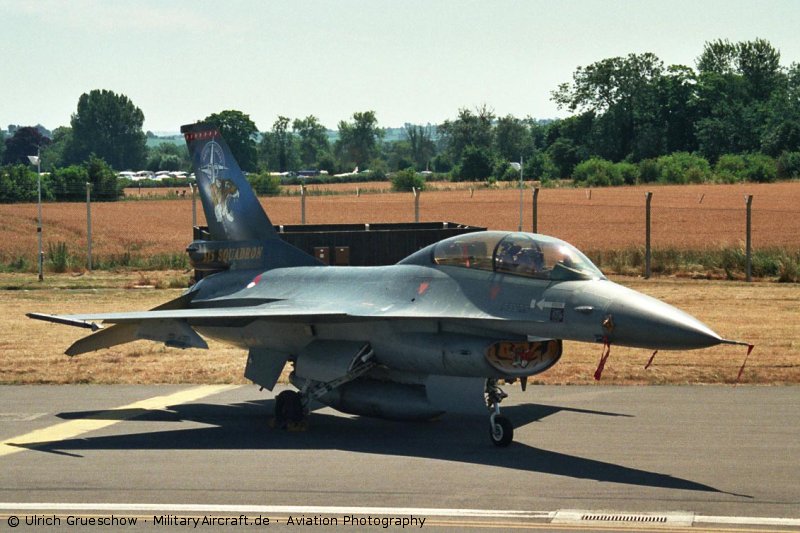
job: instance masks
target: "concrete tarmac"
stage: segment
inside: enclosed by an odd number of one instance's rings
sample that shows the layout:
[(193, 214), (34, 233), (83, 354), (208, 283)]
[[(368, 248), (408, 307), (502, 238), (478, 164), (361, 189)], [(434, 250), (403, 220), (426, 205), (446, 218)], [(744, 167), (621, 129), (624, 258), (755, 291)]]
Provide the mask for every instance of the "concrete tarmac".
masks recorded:
[[(383, 529), (383, 524), (342, 523), (345, 517), (426, 518), (425, 528), (488, 530), (507, 527), (586, 530), (648, 525), (651, 520), (662, 528), (732, 527), (800, 529), (800, 387), (683, 387), (529, 386), (526, 393), (513, 386), (501, 409), (516, 425), (514, 444), (503, 450), (490, 444), (487, 413), (455, 412), (429, 423), (393, 422), (350, 416), (322, 407), (311, 413), (307, 432), (288, 432), (268, 428), (274, 394), (251, 386), (73, 386), (0, 386), (0, 531), (15, 517), (22, 522), (16, 530), (71, 529), (65, 522), (26, 524), (25, 519), (137, 517), (149, 528), (193, 529), (192, 525), (168, 524), (170, 517), (269, 517), (270, 527), (287, 529), (287, 519), (336, 520), (324, 526), (369, 531)], [(229, 530), (242, 524), (206, 524), (207, 530)]]

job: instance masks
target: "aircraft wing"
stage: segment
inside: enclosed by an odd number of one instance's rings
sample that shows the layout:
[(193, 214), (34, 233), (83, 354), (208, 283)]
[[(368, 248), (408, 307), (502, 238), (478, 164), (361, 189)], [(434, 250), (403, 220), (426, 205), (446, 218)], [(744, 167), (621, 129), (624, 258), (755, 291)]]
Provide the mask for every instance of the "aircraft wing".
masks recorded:
[(99, 329), (95, 322), (100, 321), (118, 324), (127, 323), (135, 323), (154, 320), (224, 319), (253, 319), (264, 318), (287, 319), (302, 317), (319, 317), (348, 316), (342, 312), (321, 312), (314, 309), (243, 307), (222, 308), (210, 308), (167, 310), (160, 310), (125, 312), (64, 315), (53, 315), (37, 313), (27, 313), (29, 318), (94, 329)]
[[(425, 308), (416, 308), (407, 305), (378, 307), (367, 302), (329, 303), (280, 300), (264, 305), (223, 307), (218, 300), (213, 307), (177, 308), (174, 301), (149, 311), (56, 315), (37, 313), (27, 313), (29, 318), (91, 329), (97, 333), (76, 341), (66, 352), (70, 356), (141, 339), (163, 342), (169, 346), (181, 348), (208, 348), (206, 343), (192, 328), (210, 322), (216, 325), (242, 326), (255, 320), (264, 319), (291, 322), (303, 322), (337, 320), (425, 319), (452, 320), (463, 322), (480, 322), (484, 325), (509, 320), (474, 309), (449, 310)], [(98, 325), (102, 322), (113, 324), (109, 327)]]

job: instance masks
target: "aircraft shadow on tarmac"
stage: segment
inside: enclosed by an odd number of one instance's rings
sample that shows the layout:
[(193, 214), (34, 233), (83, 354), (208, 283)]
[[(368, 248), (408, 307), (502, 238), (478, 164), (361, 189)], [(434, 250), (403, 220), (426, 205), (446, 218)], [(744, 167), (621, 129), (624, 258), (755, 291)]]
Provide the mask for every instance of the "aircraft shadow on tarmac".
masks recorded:
[[(516, 441), (507, 449), (496, 449), (483, 434), (489, 430), (485, 415), (448, 414), (437, 422), (392, 422), (362, 417), (347, 417), (326, 412), (312, 412), (309, 416), (309, 431), (289, 432), (269, 428), (265, 414), (273, 412), (273, 399), (227, 405), (195, 403), (174, 406), (164, 410), (66, 412), (58, 415), (61, 419), (117, 419), (171, 423), (188, 421), (202, 423), (208, 426), (173, 430), (167, 428), (152, 432), (107, 436), (85, 437), (23, 445), (28, 449), (80, 458), (79, 451), (98, 450), (200, 450), (204, 449), (301, 450), (340, 450), (361, 453), (416, 457), (461, 462), (606, 482), (657, 488), (710, 492), (750, 498), (746, 496), (729, 493), (704, 484), (667, 475), (538, 448)], [(561, 412), (575, 412), (595, 416), (626, 417), (630, 415), (539, 404), (507, 406), (503, 411), (519, 427)]]

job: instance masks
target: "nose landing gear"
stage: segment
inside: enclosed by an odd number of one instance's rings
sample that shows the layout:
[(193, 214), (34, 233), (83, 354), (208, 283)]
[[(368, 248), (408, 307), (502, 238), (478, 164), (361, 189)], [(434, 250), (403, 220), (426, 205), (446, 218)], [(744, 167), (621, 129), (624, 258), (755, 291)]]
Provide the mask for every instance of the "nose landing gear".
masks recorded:
[(506, 447), (513, 441), (513, 425), (508, 418), (500, 414), (500, 402), (508, 396), (503, 390), (498, 387), (496, 379), (487, 379), (485, 392), (487, 407), (491, 413), (490, 416), (490, 427), (489, 434), (493, 444), (499, 447)]

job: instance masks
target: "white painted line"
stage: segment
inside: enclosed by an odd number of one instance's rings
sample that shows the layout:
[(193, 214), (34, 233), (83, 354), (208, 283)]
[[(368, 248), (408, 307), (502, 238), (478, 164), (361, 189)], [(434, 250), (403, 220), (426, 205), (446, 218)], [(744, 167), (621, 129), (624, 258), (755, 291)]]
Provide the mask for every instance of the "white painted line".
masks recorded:
[(0, 413), (0, 421), (5, 422), (23, 422), (32, 421), (47, 415), (47, 413)]
[(492, 518), (539, 520), (550, 520), (554, 523), (565, 524), (564, 520), (576, 520), (580, 523), (588, 523), (580, 520), (583, 515), (665, 516), (669, 519), (663, 526), (677, 526), (685, 524), (689, 527), (700, 524), (711, 525), (767, 526), (784, 527), (800, 527), (800, 518), (752, 517), (695, 515), (685, 512), (626, 512), (599, 510), (522, 511), (516, 510), (460, 509), (409, 507), (360, 507), (338, 506), (255, 505), (195, 504), (146, 503), (77, 503), (35, 502), (0, 502), (0, 511), (69, 511), (187, 513), (224, 513), (274, 515), (278, 514), (335, 515), (381, 515), (385, 516), (414, 515), (437, 517)]
[(695, 515), (695, 524), (741, 525), (764, 526), (793, 527), (800, 527), (800, 519), (786, 518), (762, 517), (746, 517), (724, 516), (713, 516)]
[(116, 503), (21, 503), (0, 502), (0, 511), (62, 511), (149, 512), (181, 512), (255, 514), (267, 515), (272, 514), (367, 515), (410, 515), (453, 517), (536, 519), (551, 519), (554, 513), (544, 512), (504, 510), (426, 508), (400, 507), (358, 507), (334, 506), (254, 505), (154, 504)]

